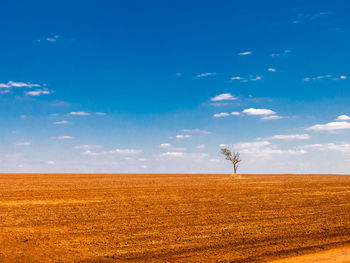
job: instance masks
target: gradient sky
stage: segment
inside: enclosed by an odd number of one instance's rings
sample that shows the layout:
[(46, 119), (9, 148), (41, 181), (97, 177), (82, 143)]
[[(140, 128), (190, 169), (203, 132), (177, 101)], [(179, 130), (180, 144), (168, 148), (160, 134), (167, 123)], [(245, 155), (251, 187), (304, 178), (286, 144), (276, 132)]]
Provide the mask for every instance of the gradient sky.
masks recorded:
[(232, 171), (232, 165), (220, 155), (220, 146), (241, 152), (242, 161), (239, 173), (350, 173), (350, 66), (350, 6), (347, 0), (321, 1), (282, 1), (225, 1), (105, 1), (65, 1), (22, 1), (12, 0), (1, 2), (0, 53), (0, 172), (190, 172), (227, 173)]

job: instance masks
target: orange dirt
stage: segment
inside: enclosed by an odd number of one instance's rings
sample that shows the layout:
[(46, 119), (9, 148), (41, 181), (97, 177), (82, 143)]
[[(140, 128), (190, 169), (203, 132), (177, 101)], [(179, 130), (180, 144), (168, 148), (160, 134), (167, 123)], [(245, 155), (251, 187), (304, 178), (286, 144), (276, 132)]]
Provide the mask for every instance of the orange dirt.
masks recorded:
[(349, 263), (350, 261), (350, 247), (343, 247), (345, 248), (340, 248), (328, 250), (322, 252), (311, 254), (304, 255), (290, 258), (282, 259), (271, 262), (272, 263)]
[(233, 179), (228, 175), (134, 175), (38, 174), (5, 174), (0, 176), (0, 262), (240, 262), (263, 262), (350, 245), (350, 176), (342, 175), (243, 175), (238, 179)]

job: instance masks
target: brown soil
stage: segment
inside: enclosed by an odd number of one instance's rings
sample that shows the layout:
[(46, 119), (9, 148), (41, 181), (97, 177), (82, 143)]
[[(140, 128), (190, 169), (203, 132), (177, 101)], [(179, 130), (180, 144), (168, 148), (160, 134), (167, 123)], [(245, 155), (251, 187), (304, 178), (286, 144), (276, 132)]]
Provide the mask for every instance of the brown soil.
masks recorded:
[(340, 248), (328, 250), (322, 252), (311, 254), (304, 255), (290, 258), (282, 259), (276, 261), (270, 262), (273, 263), (349, 263), (350, 261), (350, 247), (343, 247), (345, 248)]
[(350, 245), (350, 176), (342, 175), (244, 175), (235, 179), (228, 175), (143, 175), (25, 174), (0, 175), (0, 262), (239, 262), (263, 262)]

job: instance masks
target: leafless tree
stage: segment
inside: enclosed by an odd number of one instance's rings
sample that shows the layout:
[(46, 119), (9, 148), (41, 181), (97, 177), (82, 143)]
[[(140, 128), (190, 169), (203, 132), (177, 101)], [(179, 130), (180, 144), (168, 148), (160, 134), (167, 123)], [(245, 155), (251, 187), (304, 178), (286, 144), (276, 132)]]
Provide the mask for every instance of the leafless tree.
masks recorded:
[(222, 150), (221, 148), (221, 153), (226, 156), (226, 160), (227, 160), (231, 161), (234, 167), (234, 174), (236, 174), (239, 166), (239, 162), (241, 162), (240, 157), (240, 153), (238, 152), (231, 152), (231, 150), (227, 148), (223, 148)]

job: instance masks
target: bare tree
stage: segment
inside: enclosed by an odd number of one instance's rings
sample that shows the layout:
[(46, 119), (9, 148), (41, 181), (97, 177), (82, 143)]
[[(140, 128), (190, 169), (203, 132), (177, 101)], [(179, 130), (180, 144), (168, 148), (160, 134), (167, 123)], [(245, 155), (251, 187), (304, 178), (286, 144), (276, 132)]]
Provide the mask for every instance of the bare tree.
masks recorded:
[(228, 160), (232, 162), (234, 167), (234, 174), (236, 174), (239, 166), (239, 162), (241, 162), (240, 157), (240, 153), (238, 152), (234, 152), (232, 153), (230, 149), (226, 148), (222, 148), (224, 149), (221, 149), (221, 153), (226, 156), (226, 160)]

